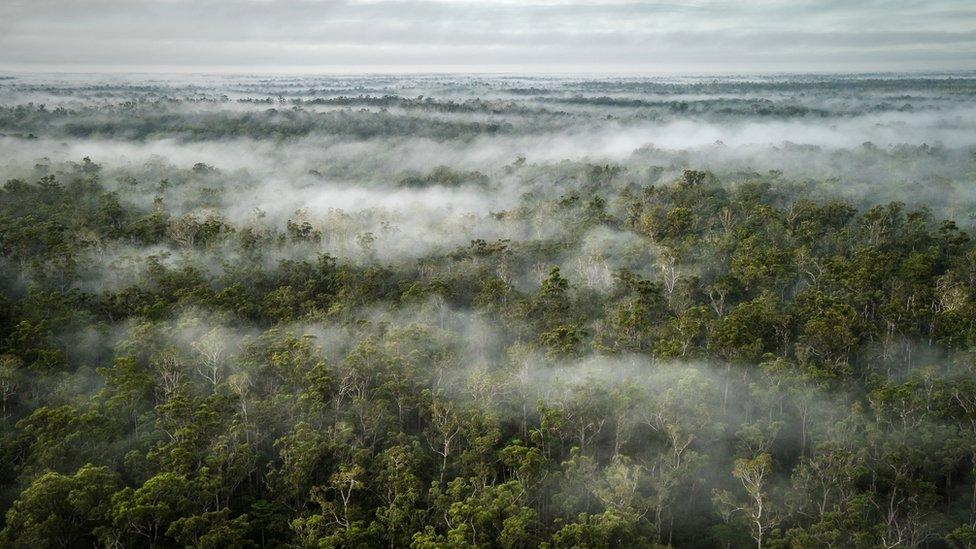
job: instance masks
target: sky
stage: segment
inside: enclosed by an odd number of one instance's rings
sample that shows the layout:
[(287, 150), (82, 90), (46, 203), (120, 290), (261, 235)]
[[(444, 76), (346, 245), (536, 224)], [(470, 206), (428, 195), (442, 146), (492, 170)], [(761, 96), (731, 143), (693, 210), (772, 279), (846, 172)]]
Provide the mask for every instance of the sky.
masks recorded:
[(380, 72), (695, 74), (789, 72), (875, 72), (976, 70), (976, 0), (695, 0), (691, 1), (575, 0), (0, 0), (0, 71), (128, 72), (331, 73), (346, 74)]

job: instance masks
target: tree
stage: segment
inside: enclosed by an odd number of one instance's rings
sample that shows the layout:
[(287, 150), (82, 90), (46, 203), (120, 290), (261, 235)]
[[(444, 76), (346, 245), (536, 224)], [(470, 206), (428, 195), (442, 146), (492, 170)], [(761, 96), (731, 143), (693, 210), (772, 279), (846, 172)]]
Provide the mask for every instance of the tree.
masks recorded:
[(641, 534), (636, 517), (620, 514), (614, 511), (607, 511), (598, 515), (591, 515), (583, 513), (577, 516), (575, 520), (563, 526), (553, 534), (550, 541), (543, 543), (540, 547), (555, 549), (598, 548), (607, 549), (618, 547), (649, 548), (653, 546), (647, 536)]
[(71, 475), (49, 472), (38, 477), (24, 490), (6, 513), (4, 529), (0, 532), (0, 545), (17, 548), (82, 546), (96, 544), (96, 539), (93, 533), (107, 524), (110, 498), (120, 485), (117, 475), (106, 467), (96, 467), (88, 463)]
[(457, 478), (449, 484), (447, 495), (454, 500), (449, 506), (446, 519), (449, 527), (445, 535), (439, 534), (429, 529), (414, 535), (411, 547), (420, 548), (432, 547), (523, 548), (537, 546), (539, 527), (535, 511), (524, 505), (524, 493), (516, 481), (511, 481), (501, 484), (473, 488), (462, 478)]
[(754, 540), (760, 549), (774, 527), (778, 524), (779, 520), (767, 492), (767, 487), (772, 470), (772, 457), (767, 453), (761, 453), (752, 458), (741, 458), (736, 460), (731, 474), (739, 480), (746, 493), (746, 499), (740, 502), (735, 500), (729, 492), (719, 491), (714, 494), (715, 504), (724, 510), (723, 513), (741, 514), (748, 523)]
[(146, 481), (143, 485), (136, 489), (127, 487), (112, 496), (108, 514), (110, 526), (102, 529), (100, 534), (101, 542), (107, 545), (122, 543), (133, 543), (140, 538), (154, 548), (163, 539), (171, 525), (179, 519), (190, 515), (197, 506), (193, 499), (196, 490), (186, 477), (170, 473), (161, 473)]

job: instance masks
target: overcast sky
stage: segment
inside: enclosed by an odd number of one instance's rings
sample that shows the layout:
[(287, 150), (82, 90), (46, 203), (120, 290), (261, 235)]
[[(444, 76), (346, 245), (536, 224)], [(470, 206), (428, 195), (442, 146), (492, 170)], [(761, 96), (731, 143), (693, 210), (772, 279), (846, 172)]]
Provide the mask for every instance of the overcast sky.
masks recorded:
[(976, 0), (697, 0), (693, 1), (579, 0), (0, 0), (0, 70), (108, 71), (333, 72), (482, 72), (695, 74), (737, 72), (826, 72), (976, 69)]

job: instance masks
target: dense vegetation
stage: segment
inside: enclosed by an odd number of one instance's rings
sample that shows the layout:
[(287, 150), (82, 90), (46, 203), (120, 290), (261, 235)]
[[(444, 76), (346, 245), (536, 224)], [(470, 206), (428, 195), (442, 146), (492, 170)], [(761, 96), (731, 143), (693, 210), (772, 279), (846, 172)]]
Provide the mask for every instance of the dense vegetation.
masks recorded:
[[(235, 81), (212, 88), (131, 84), (4, 83), (0, 130), (6, 154), (0, 201), (0, 544), (4, 547), (836, 547), (968, 547), (976, 545), (976, 247), (970, 235), (976, 148), (953, 132), (974, 124), (957, 116), (976, 86), (972, 79), (695, 82), (403, 81), (379, 78), (350, 81)], [(762, 117), (817, 126), (877, 115), (924, 111), (943, 141), (827, 147), (804, 145), (802, 134), (758, 151), (755, 144), (638, 148), (617, 156), (598, 146), (583, 156), (552, 136), (576, 128), (584, 141), (669, 116), (692, 124), (743, 123)], [(558, 161), (511, 153), (536, 141), (568, 151)], [(28, 93), (61, 99), (54, 108), (23, 100)], [(684, 94), (685, 108), (653, 97)], [(784, 165), (761, 170), (763, 154)], [(491, 140), (513, 133), (512, 149)], [(713, 96), (756, 94), (747, 101)]]

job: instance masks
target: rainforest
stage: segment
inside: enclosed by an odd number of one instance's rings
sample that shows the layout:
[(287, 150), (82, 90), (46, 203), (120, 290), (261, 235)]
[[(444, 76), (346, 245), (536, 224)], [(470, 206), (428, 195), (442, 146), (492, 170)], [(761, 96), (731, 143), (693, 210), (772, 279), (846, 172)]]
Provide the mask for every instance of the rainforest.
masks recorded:
[(477, 75), (267, 76), (12, 73), (0, 80), (0, 547), (358, 547), (469, 548), (700, 547), (976, 547), (976, 73), (956, 72), (712, 77), (582, 77)]

